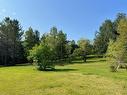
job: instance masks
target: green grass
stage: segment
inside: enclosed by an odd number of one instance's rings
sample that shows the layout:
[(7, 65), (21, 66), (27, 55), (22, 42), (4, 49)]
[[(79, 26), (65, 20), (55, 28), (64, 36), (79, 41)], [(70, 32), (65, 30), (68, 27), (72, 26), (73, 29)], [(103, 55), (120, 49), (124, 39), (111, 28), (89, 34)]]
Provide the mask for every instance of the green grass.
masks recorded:
[(77, 61), (73, 62), (74, 64), (63, 66), (58, 66), (56, 67), (56, 71), (52, 71), (46, 72), (37, 71), (34, 66), (24, 66), (4, 67), (0, 67), (0, 95), (127, 95), (127, 71), (125, 70), (118, 70), (120, 71), (116, 73), (110, 72), (109, 65), (102, 59), (92, 59), (87, 62), (88, 63), (84, 63), (81, 61)]

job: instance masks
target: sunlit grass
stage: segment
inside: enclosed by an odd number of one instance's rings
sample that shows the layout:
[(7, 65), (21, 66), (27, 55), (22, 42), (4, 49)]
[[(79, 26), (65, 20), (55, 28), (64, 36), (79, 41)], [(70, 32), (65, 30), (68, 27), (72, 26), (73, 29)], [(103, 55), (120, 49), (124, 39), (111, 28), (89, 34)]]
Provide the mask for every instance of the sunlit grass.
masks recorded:
[(87, 62), (88, 63), (84, 63), (81, 61), (76, 61), (72, 63), (74, 64), (62, 66), (58, 66), (56, 67), (56, 71), (42, 72), (36, 70), (34, 66), (23, 66), (5, 67), (0, 67), (0, 95), (127, 95), (127, 74), (126, 70), (120, 70), (120, 71), (116, 73), (110, 72), (110, 70), (107, 63), (104, 60), (100, 59), (92, 59)]

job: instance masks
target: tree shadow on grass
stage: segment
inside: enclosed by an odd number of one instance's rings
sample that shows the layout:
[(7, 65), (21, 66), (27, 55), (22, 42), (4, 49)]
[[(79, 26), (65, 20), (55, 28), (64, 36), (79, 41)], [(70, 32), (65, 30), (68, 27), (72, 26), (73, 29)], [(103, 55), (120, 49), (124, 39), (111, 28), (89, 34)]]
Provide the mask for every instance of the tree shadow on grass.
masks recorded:
[(32, 64), (28, 63), (24, 64), (17, 64), (14, 66), (32, 66)]
[(49, 69), (43, 72), (66, 72), (77, 71), (79, 69), (53, 69), (55, 70), (51, 69)]
[(28, 66), (32, 66), (32, 64), (25, 63), (27, 64), (22, 64), (10, 65), (4, 66), (6, 65), (0, 65), (0, 68), (5, 67), (3, 68), (8, 67), (17, 67)]
[(100, 62), (104, 62), (107, 61), (103, 59), (95, 60), (88, 60), (90, 59), (86, 60), (86, 61), (85, 63), (82, 59), (82, 61), (80, 60), (76, 60), (71, 63), (72, 64), (87, 64)]
[(77, 71), (79, 69), (55, 69), (54, 72), (68, 72), (73, 71)]

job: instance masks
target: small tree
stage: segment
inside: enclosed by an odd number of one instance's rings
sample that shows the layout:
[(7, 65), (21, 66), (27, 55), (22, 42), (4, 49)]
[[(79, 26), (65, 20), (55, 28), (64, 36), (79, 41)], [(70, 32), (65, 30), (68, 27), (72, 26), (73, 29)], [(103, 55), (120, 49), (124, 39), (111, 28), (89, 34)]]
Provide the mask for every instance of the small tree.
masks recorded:
[(81, 56), (82, 52), (82, 49), (80, 48), (76, 48), (73, 53), (73, 55), (72, 53), (73, 57), (76, 57)]
[(53, 60), (54, 58), (52, 49), (46, 45), (42, 44), (41, 44), (37, 46), (36, 44), (35, 48), (34, 46), (32, 50), (30, 50), (30, 57), (29, 55), (28, 59), (32, 59), (37, 66), (37, 69), (42, 71), (42, 70), (46, 71), (47, 70), (53, 70), (55, 68), (54, 65)]
[(89, 40), (85, 39), (81, 39), (78, 41), (78, 45), (80, 49), (78, 50), (82, 53), (79, 55), (81, 55), (84, 61), (85, 62), (86, 62), (87, 56), (87, 55), (91, 53), (92, 49), (92, 47)]

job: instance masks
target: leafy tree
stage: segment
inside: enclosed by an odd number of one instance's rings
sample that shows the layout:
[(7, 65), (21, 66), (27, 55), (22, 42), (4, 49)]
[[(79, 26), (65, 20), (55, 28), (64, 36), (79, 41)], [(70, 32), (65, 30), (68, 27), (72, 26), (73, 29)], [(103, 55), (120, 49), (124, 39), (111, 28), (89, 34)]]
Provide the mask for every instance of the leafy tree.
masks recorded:
[(69, 41), (68, 41), (65, 46), (66, 53), (65, 51), (66, 55), (66, 59), (67, 58), (69, 63), (71, 63), (72, 59), (72, 43)]
[(100, 27), (99, 32), (96, 32), (96, 38), (94, 40), (94, 49), (95, 53), (100, 54), (105, 54), (107, 50), (109, 41), (110, 41), (110, 39), (115, 41), (117, 38), (119, 34), (117, 30), (118, 26), (118, 22), (119, 23), (121, 19), (125, 19), (126, 18), (126, 14), (122, 13), (118, 13), (116, 18), (113, 22), (110, 20), (105, 20), (105, 21)]
[(58, 41), (57, 44), (57, 52), (58, 58), (62, 60), (62, 58), (63, 60), (66, 55), (66, 47), (67, 41), (66, 34), (63, 33), (63, 31), (59, 31), (58, 33), (57, 40)]
[(51, 48), (45, 44), (39, 44), (41, 45), (36, 45), (35, 48), (34, 46), (32, 50), (30, 50), (30, 54), (29, 58), (31, 59), (32, 58), (36, 64), (39, 71), (40, 70), (45, 70), (43, 71), (49, 70), (53, 70), (54, 69), (53, 58), (54, 60), (53, 56), (54, 58), (53, 52)]
[(73, 54), (74, 50), (78, 48), (78, 45), (76, 44), (74, 40), (72, 40), (71, 42), (70, 40), (71, 50), (71, 54)]
[(126, 36), (127, 32), (127, 19), (121, 19), (118, 25), (118, 30), (117, 30), (119, 34), (119, 35), (116, 41), (115, 42), (111, 41), (108, 48), (107, 54), (108, 58), (108, 62), (112, 64), (111, 67), (113, 71), (117, 71), (120, 66), (123, 65), (126, 67), (127, 67), (126, 63), (127, 61), (127, 34)]
[(49, 34), (45, 33), (41, 36), (40, 42), (45, 43), (46, 43), (46, 39), (48, 35)]
[(58, 32), (56, 27), (55, 27), (51, 28), (51, 29), (49, 33), (46, 34), (48, 35), (45, 35), (45, 44), (46, 44), (54, 50), (55, 55), (56, 55), (56, 51), (57, 43), (58, 43), (57, 38)]
[(78, 41), (78, 45), (86, 54), (90, 54), (91, 52), (91, 45), (89, 40), (85, 39), (81, 39)]
[(63, 33), (63, 31), (57, 31), (57, 28), (55, 27), (52, 28), (51, 28), (50, 32), (46, 34), (43, 34), (41, 40), (41, 44), (39, 45), (37, 45), (30, 50), (30, 56), (28, 56), (28, 59), (31, 59), (36, 62), (37, 65), (40, 71), (41, 70), (54, 69), (54, 66), (58, 59), (59, 61), (65, 59), (67, 56), (68, 58), (71, 56), (69, 56), (71, 52), (71, 47), (67, 41), (66, 38), (66, 34)]
[(121, 19), (126, 19), (126, 14), (124, 13), (118, 13), (116, 17), (116, 18), (113, 23), (114, 31), (115, 34), (119, 34), (117, 32), (118, 25)]
[(113, 24), (111, 20), (105, 20), (105, 21), (102, 25), (99, 30), (99, 32), (97, 32), (96, 37), (94, 40), (94, 48), (96, 53), (100, 54), (104, 54), (107, 50), (108, 44), (110, 39), (115, 39), (114, 29), (113, 28)]
[(76, 48), (73, 53), (72, 56), (74, 57), (78, 57), (82, 55), (83, 53), (82, 49), (80, 48)]
[(80, 39), (78, 42), (78, 44), (79, 48), (75, 49), (73, 53), (73, 56), (82, 56), (82, 57), (84, 61), (85, 63), (86, 61), (87, 55), (90, 54), (91, 54), (92, 49), (92, 45), (91, 45), (89, 40), (84, 39)]
[(66, 38), (66, 34), (63, 33), (63, 31), (57, 31), (57, 29), (58, 28), (55, 27), (51, 28), (50, 32), (46, 34), (45, 33), (42, 37), (42, 42), (46, 44), (50, 47), (52, 47), (50, 48), (54, 51), (54, 55), (56, 59), (54, 60), (59, 60), (59, 61), (63, 59), (64, 59), (64, 58), (66, 55), (66, 46), (67, 42)]

